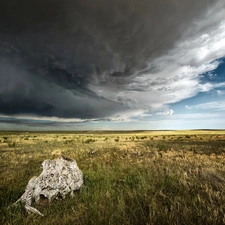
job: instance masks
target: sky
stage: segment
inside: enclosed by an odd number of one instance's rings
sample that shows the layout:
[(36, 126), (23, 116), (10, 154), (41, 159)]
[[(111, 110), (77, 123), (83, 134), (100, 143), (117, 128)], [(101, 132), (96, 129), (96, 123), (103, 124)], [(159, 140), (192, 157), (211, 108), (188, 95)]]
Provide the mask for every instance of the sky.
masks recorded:
[(196, 129), (225, 129), (225, 0), (116, 0), (112, 1), (100, 0), (10, 0), (0, 0), (0, 130), (151, 130)]

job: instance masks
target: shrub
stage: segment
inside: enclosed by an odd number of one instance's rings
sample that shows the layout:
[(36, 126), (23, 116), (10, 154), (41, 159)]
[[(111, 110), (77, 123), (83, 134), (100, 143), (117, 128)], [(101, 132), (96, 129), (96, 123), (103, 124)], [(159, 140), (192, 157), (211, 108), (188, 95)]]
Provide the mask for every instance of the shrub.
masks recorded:
[(8, 141), (7, 145), (8, 143), (8, 147), (15, 147), (16, 143), (11, 141)]
[(88, 143), (95, 142), (97, 140), (93, 139), (90, 138), (90, 139), (85, 140), (84, 143)]
[(141, 137), (139, 138), (141, 139), (147, 139), (147, 136), (143, 136)]

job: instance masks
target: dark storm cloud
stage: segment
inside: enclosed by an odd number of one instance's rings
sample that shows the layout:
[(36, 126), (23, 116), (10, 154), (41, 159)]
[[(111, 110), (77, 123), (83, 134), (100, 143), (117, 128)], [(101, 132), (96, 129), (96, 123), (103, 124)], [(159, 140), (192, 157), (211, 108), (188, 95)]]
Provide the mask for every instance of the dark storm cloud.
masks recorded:
[[(71, 122), (69, 123), (65, 123), (54, 121), (43, 120), (41, 121), (30, 119), (12, 118), (1, 118), (1, 115), (0, 117), (0, 122), (10, 125), (11, 125), (12, 128), (15, 125), (23, 125), (29, 127), (56, 127), (63, 126), (67, 127), (71, 125)], [(72, 123), (73, 124), (77, 126), (81, 123), (76, 122), (78, 123)]]
[[(37, 1), (31, 0), (0, 0), (0, 113), (9, 115), (22, 114), (63, 117), (68, 118), (73, 117), (86, 119), (97, 118), (102, 118), (113, 115), (130, 108), (130, 105), (135, 105), (137, 100), (127, 97), (119, 97), (114, 100), (108, 98), (107, 94), (101, 94), (101, 87), (113, 91), (116, 87), (123, 91), (131, 89), (137, 91), (146, 87), (142, 84), (132, 87), (131, 80), (135, 77), (149, 72), (156, 73), (157, 69), (151, 65), (151, 60), (167, 52), (183, 35), (194, 21), (211, 6), (214, 0), (141, 0), (116, 0), (112, 1), (100, 0), (41, 0)], [(157, 81), (153, 79), (152, 85)], [(128, 99), (125, 103), (123, 99)]]

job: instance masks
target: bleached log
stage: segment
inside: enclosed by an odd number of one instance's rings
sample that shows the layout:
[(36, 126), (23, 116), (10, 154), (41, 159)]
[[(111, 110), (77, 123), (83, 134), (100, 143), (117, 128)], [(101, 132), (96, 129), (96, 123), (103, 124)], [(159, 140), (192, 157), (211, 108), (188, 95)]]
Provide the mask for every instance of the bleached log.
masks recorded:
[(34, 200), (37, 204), (39, 201), (41, 196), (47, 198), (50, 202), (58, 197), (66, 198), (64, 197), (69, 193), (72, 197), (75, 190), (79, 190), (83, 183), (83, 172), (79, 169), (75, 160), (62, 156), (60, 157), (52, 160), (44, 160), (42, 164), (43, 171), (38, 177), (34, 177), (30, 179), (24, 193), (15, 203), (22, 202), (24, 205), (27, 212), (31, 212), (36, 213), (43, 216), (38, 210), (32, 207), (32, 203)]

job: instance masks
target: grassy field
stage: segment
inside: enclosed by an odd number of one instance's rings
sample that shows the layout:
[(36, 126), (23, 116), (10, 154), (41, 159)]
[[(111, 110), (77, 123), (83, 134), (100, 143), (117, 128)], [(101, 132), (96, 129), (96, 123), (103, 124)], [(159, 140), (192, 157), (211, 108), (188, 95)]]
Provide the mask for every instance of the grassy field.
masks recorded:
[[(225, 131), (136, 131), (134, 132), (63, 132), (46, 133), (18, 132), (0, 132), (0, 224), (8, 225), (21, 224), (69, 225), (108, 224), (118, 225), (127, 224), (155, 224), (225, 224)], [(80, 191), (76, 192), (74, 198), (68, 197), (64, 200), (57, 200), (51, 203), (43, 202), (35, 207), (43, 213), (44, 217), (33, 214), (27, 214), (22, 206), (15, 207), (11, 206), (23, 193), (30, 178), (41, 173), (40, 165), (43, 160), (55, 158), (62, 154), (76, 160), (79, 167), (84, 173), (84, 184)]]

